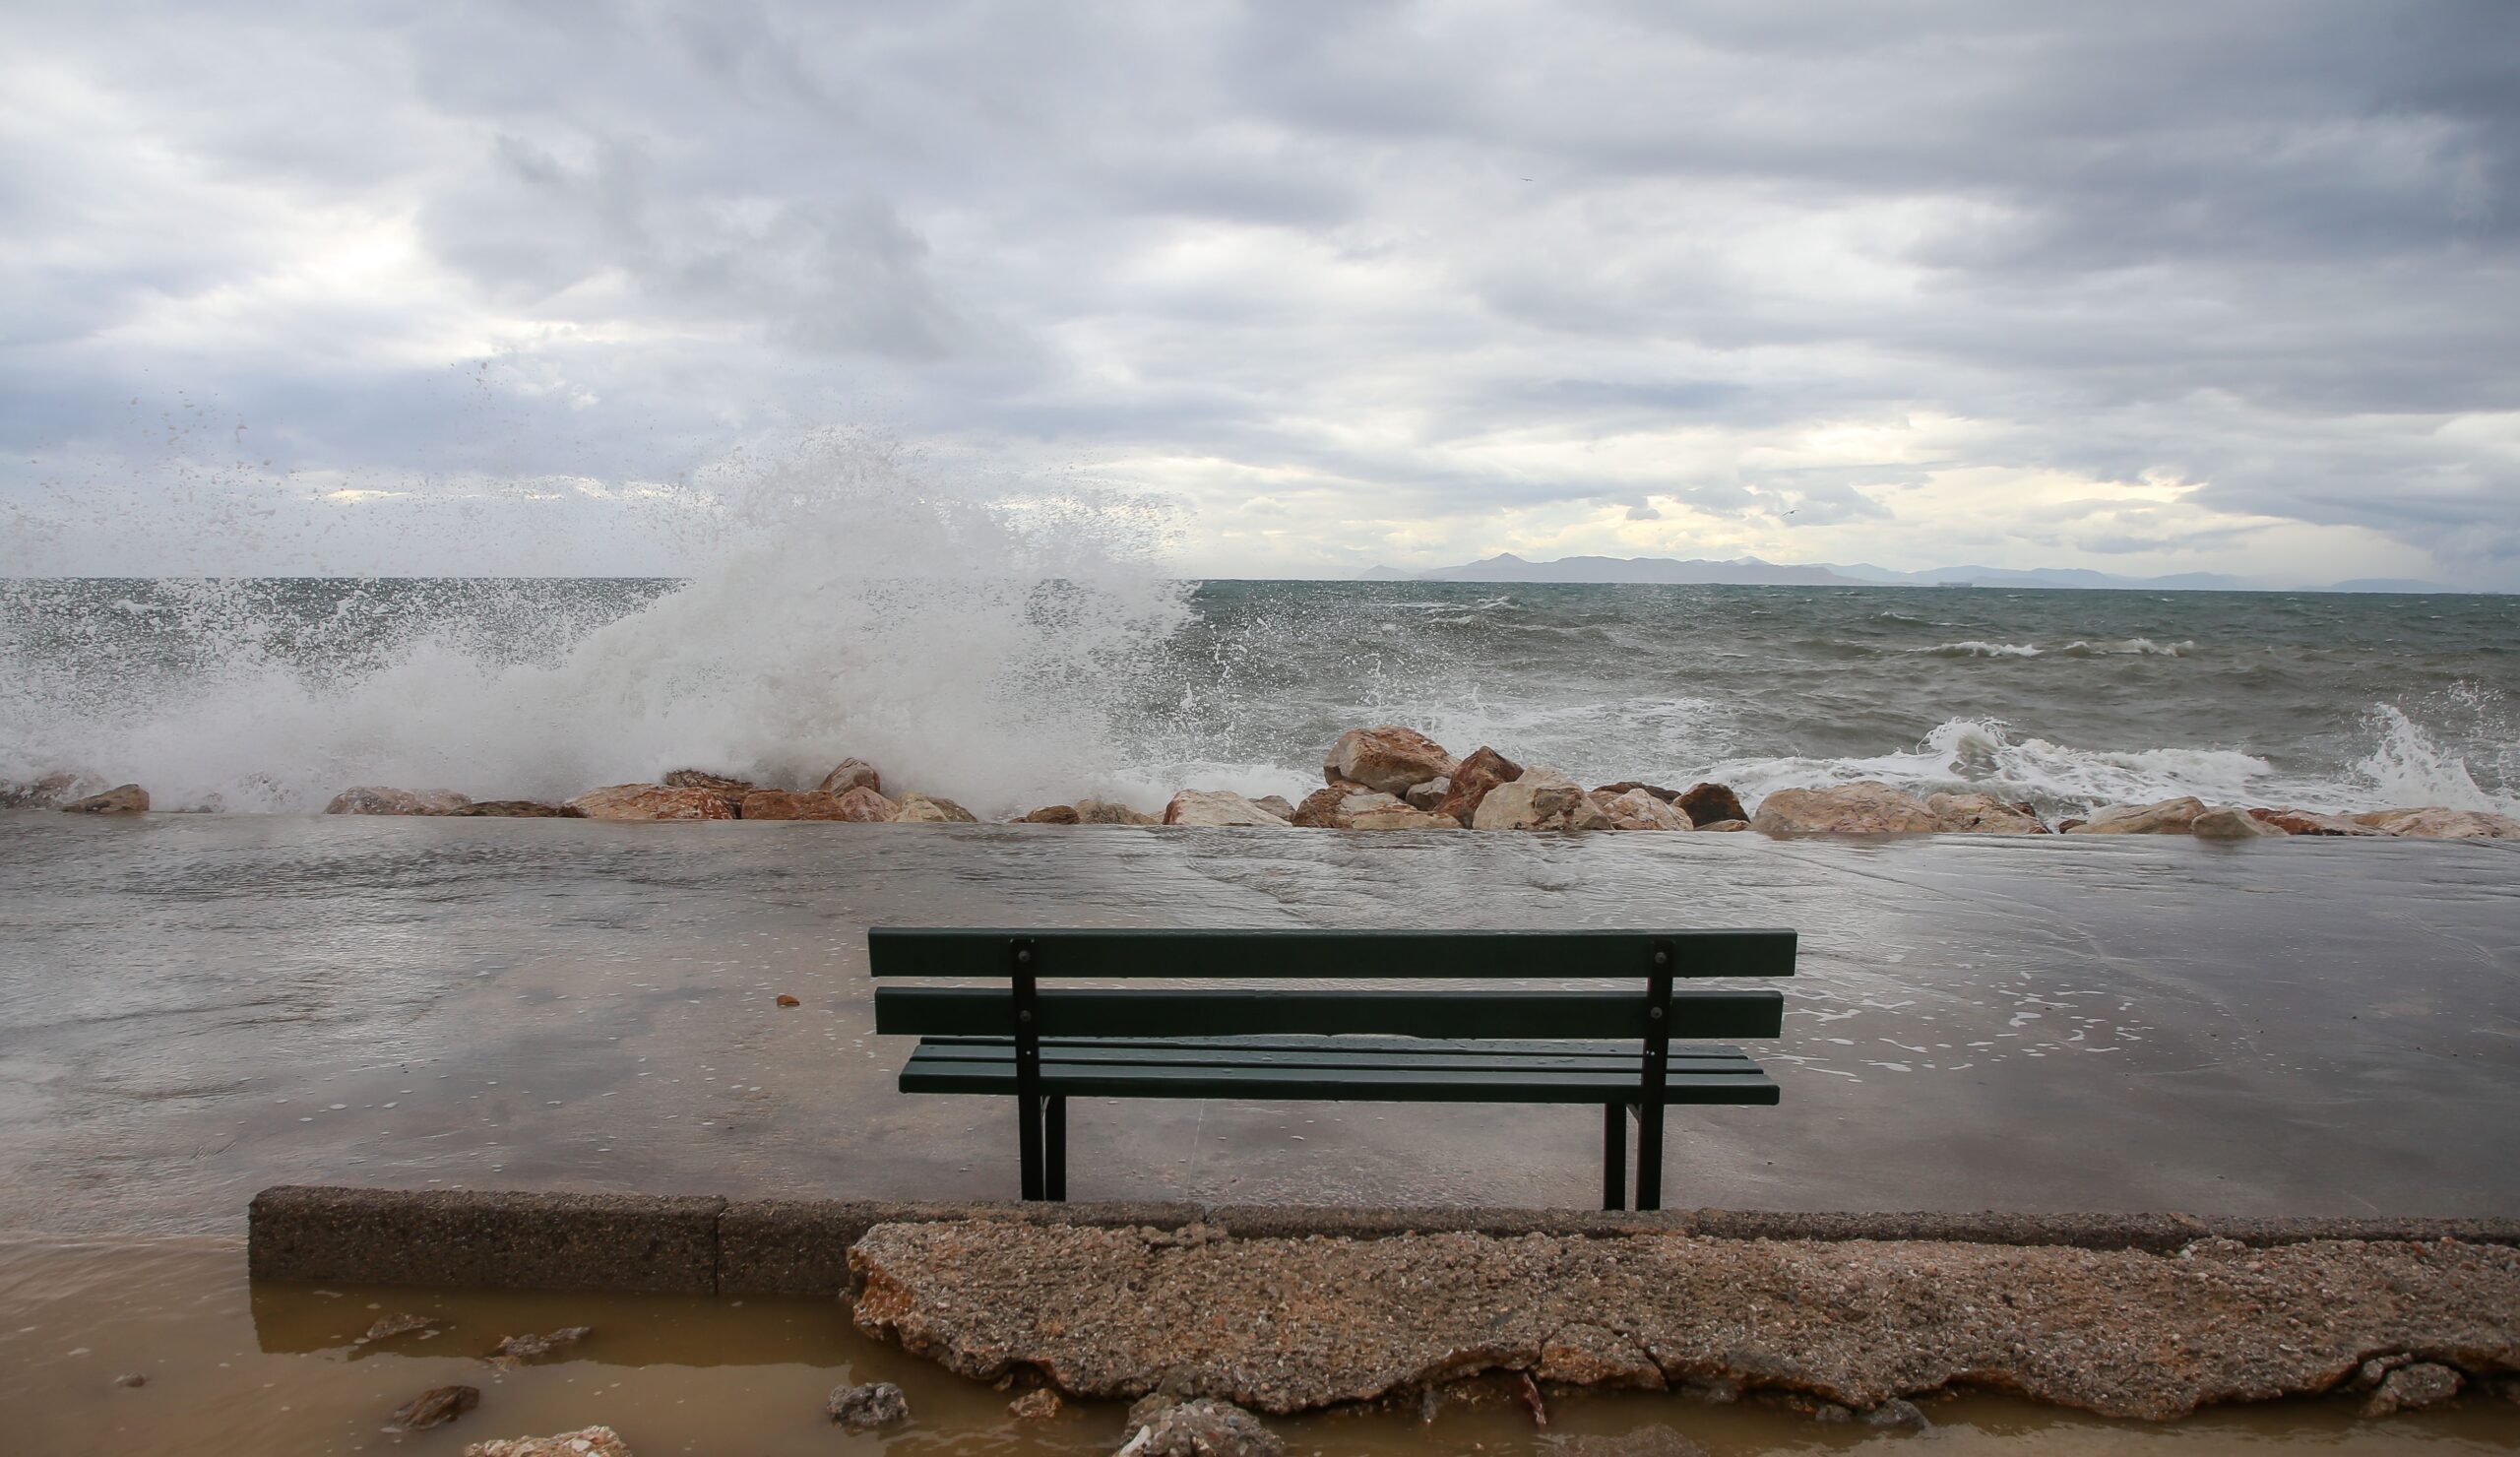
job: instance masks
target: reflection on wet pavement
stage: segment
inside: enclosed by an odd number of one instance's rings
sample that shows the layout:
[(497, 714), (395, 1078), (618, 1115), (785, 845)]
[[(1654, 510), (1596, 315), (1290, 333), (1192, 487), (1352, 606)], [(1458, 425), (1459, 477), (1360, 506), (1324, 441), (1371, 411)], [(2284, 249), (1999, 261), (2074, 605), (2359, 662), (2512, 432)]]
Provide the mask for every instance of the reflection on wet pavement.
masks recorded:
[[(75, 1235), (234, 1233), (252, 1191), (275, 1182), (938, 1198), (1013, 1195), (1012, 1115), (989, 1101), (898, 1095), (899, 1043), (871, 1037), (862, 936), (867, 923), (1554, 926), (1790, 924), (1803, 937), (1785, 1040), (1761, 1051), (1786, 1088), (1783, 1108), (1689, 1110), (1670, 1133), (1674, 1204), (1792, 1209), (2177, 1210), (2246, 1214), (2508, 1214), (2520, 1185), (2520, 854), (2494, 845), (2142, 840), (1773, 842), (1757, 836), (1430, 837), (1294, 833), (185, 816), (115, 825), (26, 813), (0, 818), (0, 1228)], [(1090, 1102), (1072, 1109), (1076, 1197), (1584, 1206), (1596, 1190), (1597, 1115), (1586, 1109)]]

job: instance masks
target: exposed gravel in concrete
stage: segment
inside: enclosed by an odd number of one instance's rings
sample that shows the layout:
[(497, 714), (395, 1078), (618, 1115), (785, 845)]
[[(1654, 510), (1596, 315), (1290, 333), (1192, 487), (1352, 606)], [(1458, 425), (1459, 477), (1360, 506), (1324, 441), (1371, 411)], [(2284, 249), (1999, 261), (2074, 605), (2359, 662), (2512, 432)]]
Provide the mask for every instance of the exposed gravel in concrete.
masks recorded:
[(851, 1249), (858, 1325), (978, 1380), (1032, 1365), (1076, 1397), (1133, 1398), (1161, 1388), (1281, 1414), (1384, 1397), (1492, 1369), (1527, 1369), (1545, 1381), (1796, 1391), (1859, 1409), (1956, 1384), (1991, 1388), (2116, 1418), (2172, 1419), (2208, 1404), (2322, 1392), (2351, 1379), (2369, 1358), (2403, 1354), (2476, 1374), (2520, 1369), (2520, 1250), (2460, 1242), (2311, 1241), (2260, 1248), (2209, 1237), (2175, 1253), (1932, 1241), (1736, 1240), (1687, 1235), (1235, 1238), (1205, 1225), (1175, 1232), (978, 1222), (879, 1225)]

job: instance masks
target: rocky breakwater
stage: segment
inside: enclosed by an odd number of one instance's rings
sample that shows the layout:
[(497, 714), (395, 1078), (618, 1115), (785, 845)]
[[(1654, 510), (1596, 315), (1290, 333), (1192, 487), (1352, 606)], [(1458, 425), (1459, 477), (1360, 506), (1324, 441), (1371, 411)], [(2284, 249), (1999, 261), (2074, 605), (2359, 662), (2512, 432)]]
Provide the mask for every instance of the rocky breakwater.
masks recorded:
[(1736, 1240), (1685, 1235), (1235, 1238), (1219, 1231), (945, 1222), (875, 1227), (850, 1251), (858, 1327), (976, 1380), (1036, 1371), (1072, 1397), (1207, 1397), (1277, 1415), (1408, 1396), (1493, 1371), (1569, 1385), (1679, 1390), (1721, 1400), (1762, 1395), (1844, 1416), (1897, 1410), (1905, 1398), (1975, 1386), (2120, 1419), (2174, 1420), (2206, 1405), (2341, 1391), (2369, 1392), (2374, 1416), (2453, 1396), (2465, 1384), (2520, 1370), (2520, 1249), (2454, 1242), (2311, 1241), (2260, 1248), (2209, 1237), (2174, 1253), (1914, 1240)]

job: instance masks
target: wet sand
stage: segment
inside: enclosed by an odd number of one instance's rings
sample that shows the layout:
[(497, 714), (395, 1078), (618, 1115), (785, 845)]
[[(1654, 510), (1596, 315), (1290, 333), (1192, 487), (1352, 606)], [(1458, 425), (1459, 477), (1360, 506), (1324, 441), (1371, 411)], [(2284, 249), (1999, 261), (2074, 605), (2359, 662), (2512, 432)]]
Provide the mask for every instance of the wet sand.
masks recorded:
[[(1120, 1444), (1124, 1404), (1077, 1402), (1048, 1423), (1017, 1423), (1004, 1413), (1010, 1396), (856, 1334), (842, 1303), (831, 1299), (440, 1292), (347, 1286), (245, 1286), (241, 1248), (227, 1239), (187, 1238), (93, 1243), (0, 1243), (0, 1415), (13, 1453), (170, 1452), (210, 1457), (295, 1457), (364, 1450), (455, 1455), (469, 1442), (608, 1423), (644, 1457), (677, 1453), (1102, 1454)], [(2362, 1422), (2348, 1398), (2212, 1410), (2171, 1426), (2111, 1422), (1978, 1395), (1925, 1404), (1936, 1430), (1923, 1440), (1941, 1457), (2174, 1457), (2284, 1445), (2350, 1457), (2520, 1451), (2520, 1413), (2473, 1398), (2454, 1408)], [(1272, 1420), (1293, 1457), (1401, 1457), (1477, 1452), (1521, 1457), (1566, 1452), (1561, 1439), (1669, 1425), (1716, 1456), (1910, 1449), (1906, 1434), (1824, 1425), (1756, 1404), (1713, 1406), (1652, 1393), (1555, 1392), (1544, 1432), (1507, 1399), (1447, 1405), (1428, 1423), (1415, 1406)], [(836, 1383), (894, 1380), (910, 1393), (914, 1424), (890, 1432), (850, 1437), (822, 1417), (823, 1398)], [(479, 1387), (481, 1406), (448, 1425), (410, 1436), (383, 1431), (384, 1415), (421, 1390), (453, 1382)], [(477, 1361), (501, 1336), (573, 1324), (595, 1329), (567, 1358), (500, 1373)], [(350, 1344), (382, 1314), (437, 1316), (446, 1326), (435, 1338), (405, 1336), (365, 1351)], [(112, 1384), (126, 1371), (149, 1379), (137, 1390)]]
[[(1671, 1120), (1670, 1203), (1733, 1208), (2488, 1215), (2520, 1209), (2520, 845), (2294, 841), (2234, 846), (2157, 839), (1770, 841), (1758, 836), (1429, 837), (1367, 834), (169, 816), (117, 824), (24, 812), (0, 824), (0, 1229), (77, 1235), (235, 1233), (252, 1191), (277, 1182), (893, 1198), (1013, 1197), (1013, 1119), (990, 1100), (902, 1097), (891, 1086), (904, 1046), (872, 1038), (862, 931), (869, 922), (1410, 925), (1793, 924), (1803, 934), (1784, 1039), (1759, 1050), (1785, 1088), (1782, 1108), (1684, 1110)], [(1597, 1196), (1598, 1124), (1592, 1109), (1082, 1102), (1072, 1111), (1075, 1197), (1583, 1207)]]

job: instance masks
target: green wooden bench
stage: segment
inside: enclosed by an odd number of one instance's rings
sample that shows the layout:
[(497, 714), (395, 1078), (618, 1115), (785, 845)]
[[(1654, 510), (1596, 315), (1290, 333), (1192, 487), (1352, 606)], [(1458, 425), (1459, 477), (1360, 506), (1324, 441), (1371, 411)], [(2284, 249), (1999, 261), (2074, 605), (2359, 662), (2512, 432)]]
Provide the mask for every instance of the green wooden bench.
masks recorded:
[[(1784, 1000), (1776, 990), (1673, 989), (1676, 980), (1792, 976), (1797, 939), (1792, 930), (1470, 932), (1307, 930), (1043, 930), (874, 927), (867, 932), (872, 975), (996, 984), (878, 986), (876, 1033), (921, 1038), (898, 1077), (902, 1092), (1010, 1096), (1017, 1106), (1022, 1198), (1065, 1198), (1066, 1101), (1073, 1097), (1600, 1105), (1603, 1109), (1604, 1208), (1624, 1207), (1626, 1110), (1638, 1120), (1635, 1208), (1661, 1207), (1664, 1109), (1670, 1105), (1776, 1105), (1779, 1087), (1736, 1046), (1671, 1047), (1674, 1039), (1778, 1037)], [(1422, 982), (1435, 979), (1630, 983), (1623, 989), (1339, 989), (1205, 986), (1114, 989), (1043, 985), (1051, 980), (1176, 982)]]

